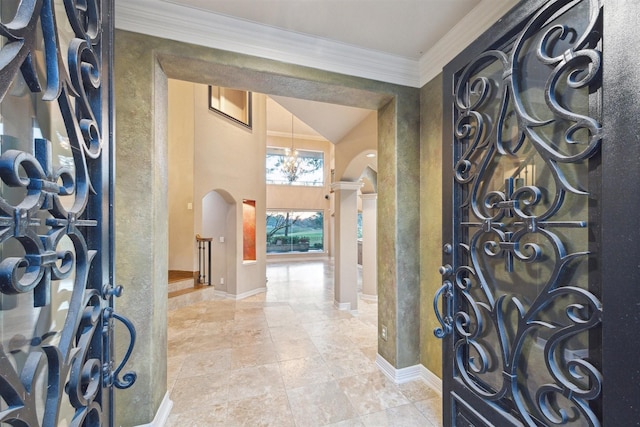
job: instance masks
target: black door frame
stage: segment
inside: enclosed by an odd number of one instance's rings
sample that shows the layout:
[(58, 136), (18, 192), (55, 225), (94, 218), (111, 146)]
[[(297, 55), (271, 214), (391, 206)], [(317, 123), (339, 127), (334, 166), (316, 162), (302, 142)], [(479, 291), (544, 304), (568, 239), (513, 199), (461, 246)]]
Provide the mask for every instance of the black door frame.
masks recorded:
[(640, 16), (640, 2), (632, 0), (606, 0), (604, 7), (603, 32), (603, 122), (602, 167), (601, 252), (602, 300), (604, 308), (602, 329), (603, 365), (603, 426), (640, 425), (640, 366), (637, 361), (640, 350), (640, 339), (634, 336), (640, 329), (640, 213), (640, 136), (638, 129), (640, 110), (640, 62), (634, 55), (640, 45), (640, 28), (637, 21)]

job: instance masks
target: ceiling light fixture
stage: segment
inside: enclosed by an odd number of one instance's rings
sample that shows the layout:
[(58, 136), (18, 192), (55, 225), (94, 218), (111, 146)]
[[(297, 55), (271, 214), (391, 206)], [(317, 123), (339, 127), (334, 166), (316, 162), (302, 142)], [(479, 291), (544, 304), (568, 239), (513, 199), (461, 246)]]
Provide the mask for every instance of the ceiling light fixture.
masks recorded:
[(298, 157), (298, 151), (294, 149), (294, 116), (292, 113), (291, 118), (291, 148), (285, 148), (285, 156), (282, 162), (281, 169), (287, 178), (288, 182), (291, 183), (297, 180), (299, 176), (300, 163), (300, 159)]
[(372, 158), (376, 157), (376, 154), (374, 153), (370, 153), (366, 154), (367, 159), (368, 158)]

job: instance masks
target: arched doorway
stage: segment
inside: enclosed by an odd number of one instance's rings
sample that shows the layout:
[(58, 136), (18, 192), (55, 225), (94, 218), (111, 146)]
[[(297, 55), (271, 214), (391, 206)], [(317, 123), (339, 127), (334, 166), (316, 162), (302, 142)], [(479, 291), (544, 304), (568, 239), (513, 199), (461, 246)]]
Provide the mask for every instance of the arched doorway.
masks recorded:
[(205, 195), (202, 199), (202, 229), (203, 236), (212, 238), (211, 255), (211, 271), (212, 283), (219, 292), (235, 294), (236, 282), (236, 277), (234, 265), (235, 261), (236, 235), (236, 213), (237, 205), (229, 193), (223, 190), (213, 190)]

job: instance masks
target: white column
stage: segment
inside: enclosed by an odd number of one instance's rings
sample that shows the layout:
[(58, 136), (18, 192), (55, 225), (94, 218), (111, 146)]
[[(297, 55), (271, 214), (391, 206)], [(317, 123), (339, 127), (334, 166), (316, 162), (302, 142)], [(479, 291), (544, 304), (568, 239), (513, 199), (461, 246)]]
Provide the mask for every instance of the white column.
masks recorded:
[(360, 182), (346, 182), (342, 181), (331, 184), (334, 192), (335, 213), (334, 217), (335, 227), (335, 250), (334, 259), (335, 266), (334, 290), (335, 306), (342, 310), (356, 311), (358, 299), (357, 278), (357, 193), (361, 186)]
[(361, 194), (362, 204), (362, 297), (374, 300), (377, 299), (377, 193)]

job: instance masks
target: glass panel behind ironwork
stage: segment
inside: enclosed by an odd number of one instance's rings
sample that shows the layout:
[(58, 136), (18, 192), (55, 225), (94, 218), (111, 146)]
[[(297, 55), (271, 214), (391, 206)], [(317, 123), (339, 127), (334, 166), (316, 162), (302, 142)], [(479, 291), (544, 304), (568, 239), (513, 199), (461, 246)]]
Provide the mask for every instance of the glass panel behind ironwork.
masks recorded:
[(109, 137), (106, 95), (110, 75), (103, 75), (102, 37), (109, 41), (110, 33), (103, 34), (102, 4), (99, 0), (69, 1), (1, 0), (0, 5), (0, 229), (0, 420), (1, 425), (56, 426), (79, 425), (96, 426), (110, 423), (109, 387), (113, 384), (125, 387), (134, 381), (133, 377), (120, 384), (110, 364), (110, 333), (113, 314), (108, 300), (122, 290), (112, 292), (109, 280), (110, 257), (108, 235), (108, 195), (104, 193), (109, 184)]
[(597, 422), (597, 405), (601, 384), (597, 339), (602, 310), (597, 291), (593, 246), (594, 236), (588, 229), (595, 216), (590, 211), (590, 178), (597, 165), (601, 131), (592, 99), (598, 97), (600, 58), (597, 49), (599, 2), (570, 2), (550, 2), (512, 41), (475, 59), (457, 78), (455, 97), (456, 188), (462, 240), (457, 247), (456, 288), (459, 311), (454, 315), (456, 364), (462, 381), (478, 395), (518, 415), (527, 424), (589, 425)]

